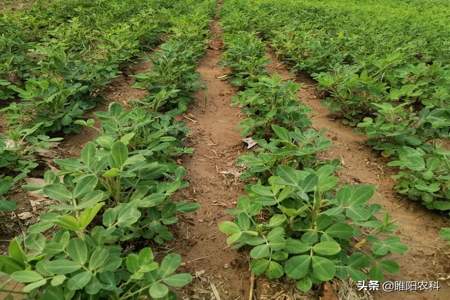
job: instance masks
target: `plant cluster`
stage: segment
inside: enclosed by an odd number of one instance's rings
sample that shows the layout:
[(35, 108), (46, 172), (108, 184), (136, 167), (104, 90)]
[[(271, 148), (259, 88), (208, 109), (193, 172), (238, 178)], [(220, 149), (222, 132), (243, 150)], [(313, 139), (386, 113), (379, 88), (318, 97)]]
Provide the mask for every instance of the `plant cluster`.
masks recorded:
[[(250, 41), (237, 37), (231, 40), (235, 33), (241, 34), (236, 25), (230, 26), (237, 19), (243, 19), (239, 5), (234, 1), (225, 2), (222, 15), (225, 30), (229, 38), (226, 43), (226, 64), (240, 76), (239, 86), (245, 87), (234, 100), (247, 115), (242, 132), (244, 136), (254, 136), (257, 143), (257, 149), (241, 157), (240, 161), (246, 168), (244, 178), (249, 180), (245, 195), (239, 199), (236, 207), (229, 211), (235, 220), (222, 222), (219, 226), (220, 230), (228, 235), (227, 243), (235, 248), (250, 248), (251, 270), (255, 275), (263, 275), (270, 279), (288, 278), (295, 281), (298, 289), (305, 292), (313, 287), (334, 278), (360, 280), (371, 279), (382, 280), (385, 273), (397, 273), (400, 266), (394, 261), (385, 257), (392, 253), (403, 253), (408, 249), (393, 233), (396, 227), (388, 215), (384, 213), (381, 219), (376, 217), (382, 213), (380, 205), (368, 203), (376, 188), (369, 185), (340, 185), (335, 174), (337, 163), (318, 160), (317, 155), (331, 144), (321, 133), (311, 128), (307, 110), (298, 101), (296, 84), (290, 81), (283, 81), (277, 76), (267, 76), (265, 69), (255, 77), (235, 66), (236, 62), (229, 62), (231, 56), (239, 60), (258, 61), (266, 54), (261, 51), (247, 52), (248, 57), (239, 57), (235, 48), (259, 49), (253, 45), (240, 45), (241, 41)], [(253, 37), (254, 43), (261, 44)]]
[[(15, 178), (14, 182), (18, 182), (21, 177), (15, 176), (16, 171), (24, 175), (35, 167), (36, 153), (44, 146), (50, 146), (52, 141), (57, 141), (46, 136), (75, 132), (81, 128), (80, 122), (87, 110), (92, 108), (100, 101), (99, 91), (118, 75), (124, 64), (137, 56), (140, 51), (154, 47), (170, 26), (166, 16), (177, 1), (168, 2), (140, 1), (109, 1), (99, 0), (91, 2), (78, 1), (53, 1), (49, 3), (37, 2), (31, 9), (18, 12), (6, 12), (0, 16), (0, 25), (5, 29), (0, 40), (0, 102), (4, 102), (1, 111), (8, 124), (6, 133), (1, 133), (1, 140), (6, 141), (9, 157), (16, 157), (8, 165), (0, 164), (2, 173)], [(31, 162), (24, 166), (17, 166), (26, 161)]]
[[(449, 151), (443, 147), (441, 141), (450, 137), (450, 97), (449, 41), (450, 27), (446, 21), (450, 15), (450, 9), (446, 3), (433, 1), (415, 1), (401, 2), (383, 1), (362, 3), (353, 0), (320, 2), (307, 0), (298, 1), (284, 0), (245, 1), (234, 0), (232, 4), (239, 8), (240, 23), (248, 31), (250, 27), (260, 36), (268, 40), (277, 53), (297, 71), (305, 71), (312, 75), (326, 95), (331, 108), (342, 115), (347, 123), (358, 126), (369, 138), (369, 144), (392, 160), (391, 165), (400, 168), (397, 178), (396, 191), (422, 203), (428, 208), (450, 211), (449, 199), (450, 171), (448, 162)], [(411, 160), (426, 161), (425, 165), (421, 164), (411, 167)], [(229, 21), (226, 26), (234, 27)]]
[[(195, 203), (173, 200), (171, 195), (188, 184), (184, 181), (185, 169), (176, 164), (176, 156), (191, 151), (181, 145), (187, 129), (175, 116), (182, 112), (162, 105), (148, 111), (148, 102), (144, 100), (128, 111), (115, 102), (110, 105), (108, 111), (97, 114), (101, 122), (100, 134), (95, 140), (84, 146), (79, 157), (55, 160), (56, 170), (46, 171), (43, 185), (28, 185), (27, 188), (46, 196), (54, 202), (36, 224), (30, 226), (25, 235), (12, 240), (6, 256), (0, 256), (0, 271), (8, 275), (8, 280), (1, 286), (4, 291), (11, 281), (24, 284), (22, 292), (30, 299), (140, 299), (147, 296), (153, 299), (175, 299), (176, 295), (171, 289), (183, 287), (191, 281), (191, 274), (175, 272), (182, 263), (179, 254), (155, 255), (150, 247), (154, 243), (161, 244), (174, 238), (170, 227), (178, 221), (178, 214), (195, 211), (199, 206)], [(153, 57), (155, 64), (163, 65), (168, 57), (177, 61), (168, 66), (180, 66), (183, 71), (175, 79), (162, 77), (173, 73), (169, 67), (164, 74), (157, 68), (149, 72), (145, 87), (155, 91), (164, 81), (166, 90), (175, 90), (179, 95), (179, 101), (185, 103), (195, 90), (189, 87), (198, 86), (198, 76), (188, 77), (206, 47), (208, 21), (212, 13), (212, 1), (184, 1), (172, 7), (180, 12), (184, 7), (188, 13), (173, 18), (172, 36)], [(176, 48), (181, 51), (176, 56), (172, 45), (182, 43)], [(85, 122), (90, 127), (92, 122)]]

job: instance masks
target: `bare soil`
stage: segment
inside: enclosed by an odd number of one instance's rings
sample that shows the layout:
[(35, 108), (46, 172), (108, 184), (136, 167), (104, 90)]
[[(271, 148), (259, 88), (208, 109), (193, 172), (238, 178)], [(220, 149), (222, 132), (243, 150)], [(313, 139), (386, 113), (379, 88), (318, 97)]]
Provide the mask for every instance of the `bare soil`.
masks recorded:
[(207, 88), (196, 94), (195, 101), (188, 113), (184, 116), (191, 132), (188, 139), (190, 146), (194, 148), (194, 154), (183, 159), (188, 172), (187, 179), (191, 185), (181, 193), (185, 198), (194, 200), (202, 206), (190, 220), (184, 220), (182, 236), (176, 241), (175, 250), (181, 254), (185, 263), (185, 268), (195, 275), (195, 281), (184, 292), (184, 299), (206, 299), (227, 300), (248, 299), (250, 274), (248, 268), (247, 255), (226, 247), (226, 236), (218, 230), (218, 224), (222, 221), (230, 218), (225, 209), (234, 207), (238, 198), (243, 192), (243, 184), (238, 180), (239, 172), (235, 166), (235, 160), (244, 149), (237, 126), (240, 121), (240, 109), (231, 106), (231, 98), (235, 92), (232, 86), (221, 78), (226, 71), (219, 66), (222, 52), (222, 32), (216, 19), (210, 25), (212, 37), (206, 54), (199, 64), (198, 71)]
[(450, 299), (450, 289), (446, 279), (450, 271), (449, 258), (449, 246), (440, 240), (438, 233), (441, 227), (449, 226), (449, 219), (425, 209), (417, 203), (399, 196), (394, 189), (394, 181), (391, 177), (395, 172), (386, 166), (386, 160), (373, 151), (365, 143), (367, 138), (357, 133), (351, 128), (332, 118), (329, 110), (320, 103), (315, 82), (305, 74), (295, 75), (291, 74), (286, 67), (270, 52), (271, 63), (269, 68), (272, 73), (277, 73), (285, 79), (291, 79), (300, 84), (299, 99), (312, 109), (312, 116), (313, 127), (318, 130), (325, 130), (328, 137), (334, 142), (330, 150), (323, 154), (323, 158), (330, 159), (340, 159), (342, 167), (338, 174), (342, 182), (349, 183), (365, 183), (377, 186), (377, 192), (372, 201), (383, 206), (396, 222), (398, 226), (397, 233), (403, 242), (408, 245), (409, 251), (403, 255), (397, 255), (392, 258), (398, 261), (401, 267), (400, 273), (393, 276), (389, 276), (386, 280), (440, 280), (440, 290), (417, 293), (400, 292), (396, 293), (378, 293), (374, 295), (374, 299), (440, 299), (445, 300)]
[(36, 0), (0, 0), (0, 11), (3, 10), (19, 10), (26, 9), (32, 6), (35, 1)]

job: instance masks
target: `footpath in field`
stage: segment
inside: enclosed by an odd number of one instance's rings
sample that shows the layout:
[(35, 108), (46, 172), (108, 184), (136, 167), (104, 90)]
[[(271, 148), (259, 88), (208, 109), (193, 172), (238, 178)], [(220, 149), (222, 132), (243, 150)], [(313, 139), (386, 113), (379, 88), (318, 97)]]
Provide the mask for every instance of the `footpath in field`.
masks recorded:
[(248, 265), (245, 254), (240, 254), (226, 246), (226, 236), (218, 231), (218, 223), (227, 218), (226, 209), (234, 207), (236, 201), (243, 189), (243, 185), (238, 179), (239, 175), (234, 165), (236, 159), (242, 150), (242, 143), (237, 126), (240, 120), (238, 108), (231, 107), (231, 98), (235, 91), (228, 82), (222, 79), (224, 71), (220, 64), (222, 49), (222, 32), (216, 18), (211, 25), (212, 38), (205, 56), (200, 63), (198, 70), (206, 89), (197, 93), (195, 102), (184, 118), (190, 128), (191, 133), (189, 139), (194, 151), (193, 155), (185, 157), (184, 164), (188, 171), (189, 187), (183, 191), (183, 196), (188, 199), (193, 199), (202, 206), (190, 222), (184, 226), (181, 233), (183, 237), (179, 239), (184, 243), (177, 246), (177, 251), (183, 256), (187, 268), (196, 278), (186, 293), (191, 293), (187, 297), (191, 299), (245, 299), (244, 295), (248, 295), (249, 279)]
[[(270, 73), (277, 73), (284, 79), (293, 79), (302, 85), (299, 94), (300, 100), (312, 109), (312, 116), (313, 127), (318, 130), (325, 130), (327, 135), (333, 142), (333, 146), (324, 154), (324, 158), (331, 159), (339, 159), (343, 166), (339, 173), (341, 180), (347, 183), (365, 183), (377, 185), (377, 192), (373, 201), (382, 205), (395, 221), (398, 226), (397, 232), (403, 242), (408, 245), (409, 251), (405, 254), (395, 258), (400, 265), (400, 273), (389, 277), (388, 280), (411, 280), (415, 281), (428, 280), (437, 280), (449, 272), (448, 256), (445, 252), (445, 245), (438, 235), (440, 228), (448, 226), (448, 221), (414, 203), (401, 198), (394, 192), (394, 182), (391, 176), (393, 171), (384, 167), (386, 163), (364, 144), (365, 138), (354, 132), (352, 128), (348, 127), (337, 121), (330, 118), (328, 109), (321, 104), (315, 92), (315, 83), (305, 75), (293, 76), (287, 69), (276, 57), (273, 53), (269, 53), (271, 61), (269, 68)], [(421, 294), (409, 294), (405, 292), (380, 294), (376, 295), (376, 299), (393, 299), (399, 297), (403, 299), (450, 299), (450, 288), (442, 281), (439, 291), (426, 292)]]

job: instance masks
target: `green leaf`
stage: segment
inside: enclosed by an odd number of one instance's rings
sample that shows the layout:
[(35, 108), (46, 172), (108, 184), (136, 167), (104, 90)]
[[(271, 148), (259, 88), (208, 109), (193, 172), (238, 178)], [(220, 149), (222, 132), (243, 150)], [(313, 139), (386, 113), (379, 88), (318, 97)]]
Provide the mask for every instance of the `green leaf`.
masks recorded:
[(355, 269), (351, 267), (348, 267), (347, 269), (348, 273), (351, 278), (352, 279), (356, 281), (365, 280), (367, 280), (367, 275), (363, 272), (359, 270)]
[(17, 239), (17, 238), (10, 240), (10, 242), (8, 248), (8, 255), (19, 263), (23, 264), (26, 260), (26, 256), (24, 252)]
[(390, 273), (398, 273), (400, 269), (400, 267), (397, 262), (390, 260), (384, 260), (380, 262), (380, 265), (383, 270)]
[(333, 279), (336, 272), (336, 265), (330, 260), (326, 258), (318, 256), (313, 256), (312, 258), (312, 262), (313, 276), (322, 281), (327, 281)]
[(17, 205), (15, 201), (5, 200), (0, 200), (0, 212), (7, 212), (14, 211), (16, 209)]
[(138, 254), (140, 264), (148, 264), (153, 262), (154, 256), (151, 248), (147, 247), (145, 248), (144, 248), (139, 251), (139, 256)]
[(370, 265), (370, 259), (366, 254), (359, 252), (354, 252), (349, 258), (349, 260), (348, 265), (354, 268), (359, 268), (357, 269), (366, 268)]
[(339, 244), (333, 241), (323, 241), (313, 246), (313, 251), (318, 254), (320, 255), (331, 256), (336, 254), (340, 252), (341, 250), (341, 248)]
[(62, 184), (52, 184), (45, 186), (43, 189), (44, 194), (51, 198), (51, 199), (69, 203), (71, 203), (72, 197), (72, 193)]
[(123, 143), (118, 141), (113, 144), (111, 152), (112, 162), (112, 166), (119, 169), (124, 165), (128, 157), (128, 149), (126, 145)]
[(160, 267), (159, 272), (162, 278), (164, 278), (174, 273), (176, 270), (181, 264), (181, 256), (177, 254), (172, 254), (165, 256), (161, 263)]
[(290, 141), (291, 139), (289, 135), (289, 131), (286, 128), (278, 126), (279, 125), (272, 125), (272, 129), (277, 137), (282, 140), (286, 141)]
[(219, 230), (224, 233), (228, 235), (231, 235), (236, 233), (240, 233), (241, 231), (238, 225), (230, 221), (225, 221), (219, 224)]
[(104, 288), (104, 285), (96, 278), (98, 277), (93, 276), (93, 277), (89, 283), (86, 286), (84, 290), (85, 290), (87, 294), (92, 295), (98, 295), (100, 291)]
[(285, 248), (285, 246), (286, 242), (284, 237), (285, 233), (283, 227), (276, 227), (271, 230), (267, 236), (267, 238), (270, 243), (270, 247), (274, 250), (281, 250)]
[(131, 273), (134, 273), (138, 271), (140, 267), (139, 256), (137, 255), (138, 254), (132, 253), (127, 256), (126, 261), (127, 270)]
[(363, 204), (365, 203), (374, 195), (375, 191), (375, 187), (372, 185), (358, 185), (352, 187), (352, 196), (350, 201), (354, 203)]
[(168, 287), (164, 284), (157, 282), (156, 282), (152, 284), (149, 290), (149, 293), (151, 297), (157, 299), (165, 297), (169, 292), (169, 291)]
[(64, 216), (59, 216), (55, 221), (54, 219), (54, 223), (58, 225), (64, 229), (70, 230), (72, 231), (76, 231), (80, 230), (80, 227), (77, 219), (70, 215), (62, 215)]
[(317, 186), (318, 182), (319, 179), (317, 175), (313, 174), (310, 174), (310, 175), (306, 177), (304, 181), (302, 182), (303, 190), (306, 192), (310, 192), (314, 191), (315, 187)]
[(34, 282), (39, 281), (43, 279), (43, 276), (40, 274), (34, 271), (30, 271), (24, 270), (26, 271), (17, 271), (11, 274), (12, 279), (13, 279), (18, 282), (25, 283)]
[(155, 207), (159, 205), (164, 202), (167, 198), (167, 197), (165, 194), (161, 193), (154, 193), (142, 199), (136, 200), (134, 201), (137, 201), (137, 206), (142, 208), (146, 208)]
[(23, 269), (23, 266), (14, 259), (10, 257), (0, 255), (0, 272), (3, 272), (7, 274), (10, 274), (16, 271), (19, 271)]
[(276, 279), (280, 278), (284, 275), (284, 271), (282, 266), (277, 262), (271, 260), (265, 272), (265, 276), (266, 275), (268, 279)]
[(286, 244), (285, 248), (288, 253), (293, 254), (298, 254), (306, 252), (310, 250), (311, 246), (299, 240), (291, 239), (291, 238), (286, 240)]
[(228, 245), (231, 245), (238, 241), (243, 235), (242, 231), (237, 233), (233, 234), (228, 237), (226, 241)]
[(272, 253), (272, 260), (279, 261), (284, 261), (288, 259), (290, 254), (284, 251), (277, 251)]
[(281, 226), (287, 219), (287, 217), (283, 214), (276, 214), (272, 216), (269, 221), (269, 227), (274, 227)]
[[(0, 179), (0, 196), (4, 195), (13, 187), (14, 181), (11, 177), (3, 177), (1, 178)], [(1, 148), (1, 144), (0, 146)], [(1, 155), (1, 151), (0, 153)], [(0, 209), (1, 211), (1, 207)]]
[(87, 260), (88, 256), (88, 252), (87, 247), (84, 241), (78, 238), (77, 238), (70, 240), (66, 250), (71, 259), (81, 265), (84, 265)]
[(33, 252), (40, 253), (44, 250), (47, 241), (44, 235), (40, 233), (36, 234), (30, 234), (26, 235), (26, 237), (24, 241), (24, 245), (26, 249), (33, 250)]
[(92, 273), (89, 271), (86, 271), (79, 273), (74, 276), (68, 280), (66, 286), (67, 284), (68, 289), (73, 291), (82, 289), (83, 288), (87, 285), (92, 278)]
[(133, 138), (136, 134), (136, 132), (131, 132), (126, 134), (120, 138), (120, 141), (126, 145), (130, 144), (129, 143)]
[(42, 279), (42, 280), (34, 282), (25, 286), (22, 290), (23, 292), (28, 293), (46, 284), (47, 282), (47, 280), (46, 279)]
[(287, 166), (279, 166), (276, 173), (284, 182), (287, 185), (293, 186), (299, 188), (300, 190), (304, 190), (303, 189), (299, 184), (301, 180), (297, 174), (295, 169), (292, 168)]
[(106, 171), (101, 175), (104, 177), (108, 178), (112, 178), (116, 177), (120, 174), (120, 170), (117, 168), (111, 168), (111, 169)]
[(50, 282), (52, 286), (58, 286), (65, 282), (66, 276), (64, 275), (57, 275), (52, 278), (51, 282)]
[(80, 269), (81, 269), (81, 265), (76, 262), (65, 259), (58, 259), (51, 261), (47, 262), (45, 266), (47, 270), (48, 271), (55, 274), (62, 275), (74, 272)]
[(117, 218), (118, 212), (116, 209), (112, 208), (108, 208), (103, 214), (102, 218), (102, 222), (104, 226), (108, 227), (112, 226)]
[(310, 268), (311, 260), (311, 256), (307, 255), (301, 255), (299, 256), (295, 256), (286, 261), (285, 264), (284, 268), (287, 275), (289, 277), (293, 279), (298, 279), (302, 278), (308, 274)]
[(127, 203), (120, 206), (119, 205), (120, 209), (118, 213), (117, 220), (117, 225), (122, 226), (131, 226), (137, 222), (141, 216), (141, 212), (137, 208), (134, 203)]
[(109, 252), (106, 248), (102, 248), (98, 247), (94, 251), (91, 256), (89, 262), (89, 268), (90, 270), (94, 270), (98, 269), (104, 265), (108, 259), (109, 257)]
[(97, 177), (94, 175), (87, 175), (80, 178), (75, 187), (73, 193), (73, 197), (77, 199), (81, 197), (89, 192), (93, 191), (97, 185), (98, 181)]
[(439, 233), (440, 236), (443, 240), (450, 241), (450, 228), (446, 227), (448, 228), (442, 228)]
[(377, 240), (373, 242), (372, 247), (372, 251), (375, 255), (382, 256), (387, 255), (389, 252), (402, 254), (406, 252), (408, 248), (405, 244), (401, 243), (400, 238), (398, 237), (390, 237), (384, 240)]
[(83, 162), (89, 167), (92, 168), (95, 162), (96, 158), (96, 148), (94, 143), (93, 142), (89, 142), (82, 150), (80, 154), (80, 157)]
[(384, 277), (381, 267), (379, 265), (375, 265), (370, 269), (369, 274), (369, 278), (372, 280), (376, 280), (381, 281), (385, 278)]
[(269, 265), (270, 261), (266, 259), (261, 259), (257, 260), (252, 260), (251, 263), (251, 269), (254, 274), (258, 276), (265, 272)]
[(178, 274), (172, 275), (163, 279), (163, 282), (169, 286), (177, 288), (180, 288), (188, 284), (192, 281), (192, 276), (188, 273), (182, 273)]
[(179, 212), (186, 213), (193, 212), (199, 209), (200, 208), (200, 204), (193, 202), (177, 202), (176, 204), (178, 213)]
[(346, 239), (350, 239), (353, 235), (353, 229), (350, 225), (343, 223), (336, 223), (328, 227), (328, 228), (325, 232), (332, 237), (337, 238)]
[(250, 187), (250, 190), (257, 195), (265, 197), (273, 197), (275, 196), (270, 186), (263, 186), (259, 184), (255, 184)]
[(103, 207), (104, 203), (97, 203), (96, 205), (90, 208), (83, 210), (79, 216), (79, 222), (78, 222), (80, 229), (84, 229), (90, 224), (97, 214), (101, 209)]
[(370, 218), (371, 214), (370, 210), (365, 207), (361, 205), (351, 205), (353, 206), (349, 206), (346, 210), (346, 216), (355, 221), (364, 221)]
[(296, 286), (299, 290), (305, 293), (309, 291), (312, 287), (312, 282), (310, 278), (309, 277), (305, 277), (297, 281)]
[(254, 259), (258, 259), (268, 257), (270, 254), (270, 249), (269, 245), (265, 244), (261, 245), (259, 245), (253, 248), (250, 252), (250, 256)]

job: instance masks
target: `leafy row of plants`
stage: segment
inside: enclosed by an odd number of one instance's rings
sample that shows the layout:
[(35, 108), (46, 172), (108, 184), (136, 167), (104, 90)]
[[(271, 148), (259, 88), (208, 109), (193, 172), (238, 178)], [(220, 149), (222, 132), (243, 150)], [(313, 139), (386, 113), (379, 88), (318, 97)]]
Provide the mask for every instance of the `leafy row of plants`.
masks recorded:
[(305, 0), (300, 1), (282, 0), (247, 1), (231, 0), (234, 6), (239, 6), (244, 30), (253, 30), (266, 39), (281, 57), (297, 71), (305, 71), (311, 74), (325, 93), (332, 109), (340, 113), (351, 125), (356, 125), (368, 136), (370, 145), (392, 161), (388, 165), (398, 168), (396, 188), (398, 192), (421, 202), (428, 208), (448, 212), (450, 208), (450, 152), (443, 147), (442, 142), (450, 137), (450, 98), (449, 39), (450, 27), (446, 21), (450, 15), (449, 5), (432, 1), (432, 5), (426, 6), (423, 2), (413, 1), (411, 5), (401, 2), (383, 1), (362, 3), (354, 0), (321, 2)]
[[(46, 136), (79, 131), (85, 111), (93, 107), (100, 100), (99, 91), (118, 75), (123, 64), (135, 57), (142, 51), (155, 46), (170, 26), (169, 16), (174, 13), (182, 14), (188, 11), (179, 1), (100, 1), (55, 1), (48, 5), (38, 2), (29, 12), (11, 13), (2, 17), (7, 33), (2, 40), (2, 47), (7, 47), (0, 57), (0, 74), (4, 96), (0, 100), (17, 99), (2, 110), (4, 116), (8, 121), (7, 132), (0, 135), (0, 153), (4, 154), (0, 160), (0, 181), (2, 185), (12, 187), (9, 183), (12, 176), (14, 184), (19, 181), (38, 165), (36, 157), (43, 148), (47, 148), (60, 139)], [(14, 208), (14, 203), (1, 200), (4, 210)]]
[[(19, 293), (30, 299), (143, 299), (176, 299), (176, 294), (170, 289), (183, 287), (191, 281), (191, 274), (175, 272), (182, 263), (179, 254), (155, 255), (150, 247), (155, 243), (162, 244), (174, 238), (170, 227), (178, 221), (178, 214), (195, 211), (199, 205), (190, 202), (173, 200), (171, 195), (188, 184), (184, 181), (185, 169), (176, 163), (176, 157), (191, 150), (182, 145), (187, 130), (184, 124), (174, 118), (185, 109), (188, 101), (198, 86), (198, 76), (191, 77), (191, 73), (206, 46), (208, 21), (211, 16), (213, 3), (209, 1), (183, 1), (177, 9), (189, 8), (189, 13), (171, 16), (173, 37), (162, 45), (160, 50), (153, 55), (154, 68), (146, 74), (146, 88), (152, 91), (161, 88), (161, 94), (168, 92), (180, 94), (169, 99), (176, 109), (166, 106), (155, 106), (151, 97), (134, 103), (133, 109), (127, 110), (117, 103), (112, 103), (107, 111), (96, 114), (102, 122), (98, 137), (83, 148), (79, 157), (55, 160), (57, 171), (47, 171), (44, 177), (45, 185), (27, 185), (28, 189), (46, 196), (54, 202), (36, 224), (30, 226), (25, 235), (12, 240), (6, 256), (0, 256), (0, 271), (9, 278), (3, 281), (0, 291), (6, 291), (12, 281), (24, 284), (22, 291), (8, 290), (10, 294)], [(175, 104), (177, 98), (181, 104)]]
[[(26, 130), (34, 130), (37, 134), (63, 131), (67, 133), (76, 129), (75, 120), (82, 117), (82, 113), (96, 102), (97, 91), (118, 75), (120, 65), (132, 58), (142, 49), (154, 46), (158, 42), (161, 31), (167, 28), (163, 7), (150, 1), (135, 1), (128, 3), (117, 1), (97, 1), (85, 7), (77, 0), (81, 15), (66, 15), (67, 21), (53, 28), (48, 28), (46, 35), (37, 41), (28, 42), (19, 66), (8, 64), (12, 58), (18, 59), (17, 49), (12, 49), (1, 58), (5, 68), (1, 73), (4, 80), (9, 83), (4, 86), (11, 92), (8, 98), (19, 98), (20, 102), (10, 104), (6, 110), (11, 129), (17, 131), (20, 137), (31, 134), (19, 132)], [(61, 2), (57, 2), (59, 6), (67, 6)], [(9, 45), (9, 40), (5, 39), (5, 45)], [(18, 26), (29, 27), (26, 23)]]
[[(330, 143), (321, 133), (313, 129), (308, 114), (309, 110), (298, 101), (298, 85), (291, 81), (285, 81), (276, 75), (267, 75), (264, 43), (246, 27), (245, 16), (233, 0), (223, 5), (222, 22), (225, 33), (225, 51), (224, 62), (231, 70), (230, 81), (242, 89), (233, 101), (242, 108), (248, 117), (241, 123), (243, 136), (250, 137), (257, 143), (256, 148), (239, 159), (239, 163), (245, 167), (243, 178), (247, 180), (246, 194), (239, 198), (236, 208), (229, 210), (235, 220), (222, 222), (218, 228), (228, 236), (227, 243), (233, 247), (250, 249), (251, 271), (256, 275), (263, 275), (270, 279), (287, 278), (295, 282), (298, 289), (305, 292), (335, 278), (359, 280), (371, 279), (382, 280), (385, 273), (395, 273), (399, 271), (399, 264), (385, 257), (392, 253), (403, 253), (408, 249), (393, 232), (396, 227), (388, 215), (383, 213), (380, 205), (368, 203), (376, 189), (369, 185), (341, 185), (335, 174), (339, 162), (318, 160), (317, 154), (329, 147)], [(256, 66), (238, 62), (259, 62)]]

